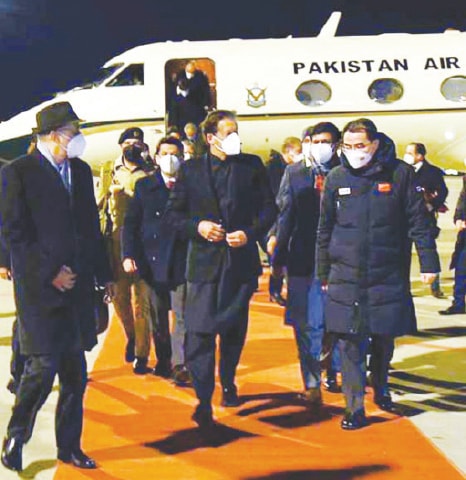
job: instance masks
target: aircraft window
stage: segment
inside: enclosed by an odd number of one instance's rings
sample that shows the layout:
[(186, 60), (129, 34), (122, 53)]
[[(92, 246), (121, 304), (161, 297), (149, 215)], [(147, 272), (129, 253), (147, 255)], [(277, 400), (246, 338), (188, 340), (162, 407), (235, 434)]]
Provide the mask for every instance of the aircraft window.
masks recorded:
[(466, 102), (466, 76), (454, 76), (447, 79), (442, 83), (441, 88), (441, 92), (445, 99), (457, 102)]
[(404, 91), (402, 85), (398, 80), (391, 78), (381, 78), (373, 81), (369, 87), (368, 92), (369, 97), (373, 100), (378, 103), (386, 104), (395, 102), (399, 100), (403, 95)]
[(318, 106), (322, 105), (330, 100), (331, 96), (331, 90), (329, 86), (325, 83), (321, 81), (315, 80), (310, 80), (312, 81), (307, 81), (300, 84), (295, 93), (297, 100), (304, 105), (309, 106)]
[(132, 64), (126, 68), (116, 77), (106, 85), (112, 87), (117, 86), (127, 86), (144, 85), (144, 64)]
[(107, 67), (103, 67), (98, 70), (93, 76), (84, 80), (83, 84), (78, 87), (85, 89), (95, 87), (99, 85), (111, 76), (117, 70), (124, 64), (122, 63), (118, 63)]

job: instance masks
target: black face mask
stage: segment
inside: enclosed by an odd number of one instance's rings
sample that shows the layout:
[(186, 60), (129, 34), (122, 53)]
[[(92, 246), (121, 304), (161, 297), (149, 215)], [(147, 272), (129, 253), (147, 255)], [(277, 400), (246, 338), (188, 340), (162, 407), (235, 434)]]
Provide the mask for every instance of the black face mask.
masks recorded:
[(126, 160), (131, 163), (139, 165), (143, 164), (142, 152), (142, 148), (136, 145), (130, 145), (123, 150), (123, 155), (125, 159)]

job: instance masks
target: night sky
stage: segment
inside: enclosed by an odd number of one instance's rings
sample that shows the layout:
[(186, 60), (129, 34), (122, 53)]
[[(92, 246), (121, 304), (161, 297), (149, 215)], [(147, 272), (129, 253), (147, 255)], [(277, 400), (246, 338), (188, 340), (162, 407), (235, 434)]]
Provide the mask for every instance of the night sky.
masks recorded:
[(444, 0), (434, 3), (428, 0), (378, 0), (249, 0), (223, 1), (201, 0), (77, 0), (0, 0), (0, 57), (1, 61), (0, 120), (4, 120), (46, 98), (53, 92), (66, 90), (88, 78), (109, 58), (136, 45), (158, 41), (187, 39), (192, 40), (238, 38), (254, 38), (316, 35), (325, 21), (334, 9), (344, 12), (336, 35), (378, 34), (386, 32), (441, 32), (449, 26), (466, 31), (466, 0)]

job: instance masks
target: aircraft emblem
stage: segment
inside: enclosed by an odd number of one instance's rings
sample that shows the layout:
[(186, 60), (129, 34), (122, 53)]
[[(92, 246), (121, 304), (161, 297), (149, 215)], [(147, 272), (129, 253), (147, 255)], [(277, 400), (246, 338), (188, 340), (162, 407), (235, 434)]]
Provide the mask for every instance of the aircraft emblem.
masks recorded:
[(256, 108), (266, 105), (266, 99), (265, 94), (266, 88), (260, 88), (257, 84), (250, 88), (246, 88), (248, 93), (247, 102), (248, 106)]

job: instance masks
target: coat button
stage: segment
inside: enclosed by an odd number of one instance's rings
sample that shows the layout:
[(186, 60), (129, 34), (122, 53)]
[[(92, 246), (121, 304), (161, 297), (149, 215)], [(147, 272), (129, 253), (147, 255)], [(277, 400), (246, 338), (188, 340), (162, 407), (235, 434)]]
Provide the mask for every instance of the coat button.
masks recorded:
[(157, 237), (156, 233), (155, 235), (154, 233), (153, 238), (156, 239)]
[(154, 256), (152, 256), (152, 261), (156, 262), (154, 261), (156, 261), (156, 257)]
[(156, 213), (157, 218), (159, 215), (160, 217), (160, 213), (158, 210)]

